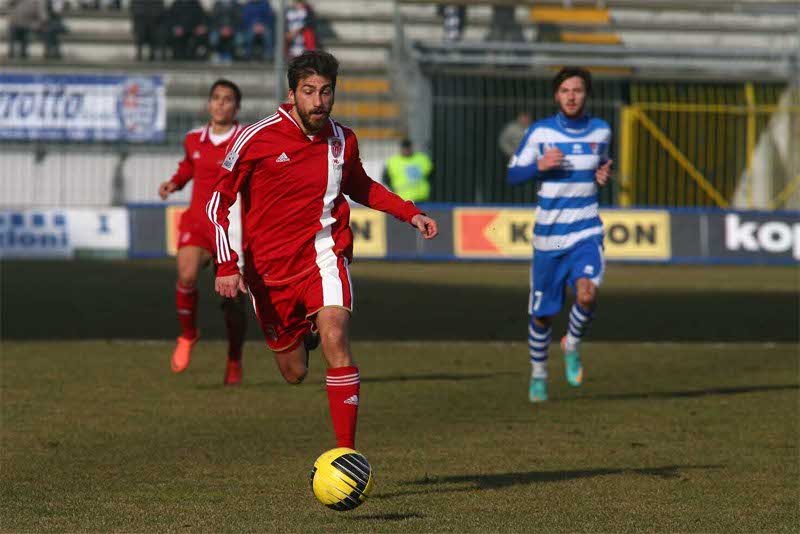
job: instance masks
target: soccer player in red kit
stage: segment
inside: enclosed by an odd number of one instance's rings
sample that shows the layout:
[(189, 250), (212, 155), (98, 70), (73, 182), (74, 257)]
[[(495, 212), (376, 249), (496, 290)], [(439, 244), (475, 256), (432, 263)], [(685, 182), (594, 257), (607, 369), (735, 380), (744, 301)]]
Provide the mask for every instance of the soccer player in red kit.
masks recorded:
[[(200, 336), (196, 324), (198, 295), (196, 285), (199, 270), (210, 262), (215, 252), (214, 235), (205, 212), (205, 206), (213, 188), (229, 142), (242, 128), (235, 119), (241, 105), (241, 90), (230, 80), (219, 79), (211, 87), (207, 107), (210, 119), (207, 125), (189, 132), (184, 140), (185, 158), (180, 162), (177, 172), (170, 180), (161, 184), (158, 194), (165, 200), (170, 194), (183, 188), (190, 180), (194, 181), (190, 207), (182, 215), (179, 222), (177, 262), (178, 279), (176, 289), (176, 308), (182, 330), (171, 360), (172, 372), (180, 373), (189, 365), (192, 348)], [(241, 358), (246, 326), (243, 299), (227, 297), (222, 304), (229, 343), (227, 367), (224, 381), (224, 385), (239, 385), (242, 377)]]
[[(353, 131), (331, 119), (339, 63), (333, 55), (319, 50), (305, 52), (290, 61), (288, 70), (289, 104), (281, 105), (276, 113), (242, 130), (232, 142), (206, 210), (215, 227), (218, 267), (215, 288), (222, 296), (230, 298), (249, 289), (265, 338), (287, 383), (299, 384), (307, 374), (308, 353), (301, 340), (310, 330), (318, 330), (327, 364), (327, 392), (337, 447), (354, 447), (360, 387), (359, 373), (350, 350), (349, 325), (353, 302), (353, 290), (349, 272), (354, 240), (349, 223), (350, 212), (345, 193), (361, 204), (385, 212), (416, 227), (425, 238), (432, 239), (438, 234), (437, 224), (413, 205), (388, 190), (365, 174), (360, 158), (357, 139)], [(243, 203), (245, 272), (242, 278), (236, 265), (237, 253), (229, 247), (227, 236), (229, 206), (234, 200), (240, 191)]]

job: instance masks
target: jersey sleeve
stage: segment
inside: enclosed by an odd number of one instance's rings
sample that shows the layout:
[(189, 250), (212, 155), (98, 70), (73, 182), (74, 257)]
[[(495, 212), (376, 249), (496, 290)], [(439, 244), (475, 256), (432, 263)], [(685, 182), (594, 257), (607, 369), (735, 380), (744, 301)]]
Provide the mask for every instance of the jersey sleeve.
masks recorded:
[(220, 169), (211, 197), (206, 205), (206, 213), (213, 227), (216, 253), (215, 260), (217, 267), (217, 277), (226, 276), (239, 273), (238, 260), (238, 254), (231, 248), (228, 233), (230, 224), (229, 215), (230, 207), (236, 202), (237, 194), (251, 174), (257, 161), (247, 157), (248, 147), (237, 148), (236, 138), (229, 145), (229, 151)]
[(179, 163), (176, 173), (171, 177), (170, 181), (174, 183), (181, 189), (191, 180), (194, 174), (194, 166), (190, 154), (189, 141), (188, 136), (184, 141), (184, 158)]
[(361, 161), (356, 137), (352, 136), (348, 143), (352, 150), (342, 184), (342, 191), (360, 204), (389, 214), (404, 222), (410, 222), (415, 215), (423, 213), (413, 202), (404, 200), (399, 196), (389, 190), (381, 184), (373, 180), (366, 174)]
[(507, 176), (508, 183), (514, 185), (523, 183), (537, 177), (538, 173), (538, 159), (542, 156), (535, 134), (536, 129), (533, 127), (527, 131), (516, 152), (511, 158), (508, 165)]

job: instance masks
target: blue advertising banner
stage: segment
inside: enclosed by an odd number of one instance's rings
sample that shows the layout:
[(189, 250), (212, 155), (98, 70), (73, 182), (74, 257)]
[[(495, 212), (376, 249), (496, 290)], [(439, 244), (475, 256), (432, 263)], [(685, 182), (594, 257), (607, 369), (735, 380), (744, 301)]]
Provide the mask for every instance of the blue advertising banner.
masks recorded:
[(75, 75), (0, 74), (0, 140), (108, 141), (161, 142), (165, 139), (166, 116), (166, 95), (163, 79), (159, 76)]
[(89, 257), (119, 258), (127, 256), (130, 244), (128, 211), (123, 208), (70, 208), (66, 209), (48, 208), (25, 208), (21, 209), (0, 209), (0, 259), (24, 258), (31, 259)]

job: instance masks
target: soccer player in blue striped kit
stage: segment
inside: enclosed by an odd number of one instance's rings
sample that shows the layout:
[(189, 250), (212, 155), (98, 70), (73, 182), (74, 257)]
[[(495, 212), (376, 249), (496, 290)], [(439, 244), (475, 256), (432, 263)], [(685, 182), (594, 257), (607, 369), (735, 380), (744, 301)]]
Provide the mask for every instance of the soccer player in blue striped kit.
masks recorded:
[(528, 346), (532, 367), (529, 395), (530, 402), (547, 401), (547, 361), (551, 335), (552, 318), (562, 309), (567, 283), (573, 290), (577, 298), (570, 311), (568, 331), (561, 341), (567, 380), (572, 386), (579, 387), (583, 380), (583, 369), (579, 352), (579, 345), (595, 313), (598, 291), (604, 275), (605, 265), (603, 254), (603, 226), (598, 214), (598, 185), (605, 185), (610, 178), (612, 161), (608, 157), (612, 131), (605, 121), (588, 116), (583, 108), (591, 91), (591, 74), (582, 68), (566, 67), (554, 77), (553, 86), (555, 100), (561, 110), (555, 115), (537, 122), (530, 127), (509, 164), (507, 179), (510, 184), (519, 184), (534, 179), (538, 181), (538, 202), (533, 233), (533, 255), (529, 304)]

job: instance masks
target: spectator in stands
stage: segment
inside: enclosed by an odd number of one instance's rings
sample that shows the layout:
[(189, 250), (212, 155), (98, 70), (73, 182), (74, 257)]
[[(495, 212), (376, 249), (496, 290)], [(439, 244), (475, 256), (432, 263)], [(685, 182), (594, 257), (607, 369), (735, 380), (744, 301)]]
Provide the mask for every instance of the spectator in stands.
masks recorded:
[(28, 44), (30, 40), (31, 33), (41, 31), (45, 26), (47, 19), (47, 6), (45, 0), (11, 0), (8, 13), (8, 54), (9, 58), (19, 57), (25, 60), (28, 56)]
[(165, 21), (168, 42), (172, 51), (174, 59), (185, 60), (192, 60), (200, 58), (205, 58), (208, 54), (208, 18), (202, 6), (198, 0), (177, 0), (166, 10)]
[(443, 25), (443, 36), (445, 41), (457, 41), (461, 40), (466, 18), (466, 7), (462, 5), (439, 4), (437, 7), (437, 14), (442, 17)]
[(211, 30), (209, 36), (210, 45), (213, 52), (212, 61), (223, 63), (231, 63), (232, 61), (236, 45), (237, 31), (241, 22), (241, 6), (234, 0), (216, 0), (213, 6), (211, 21)]
[(270, 62), (274, 56), (274, 36), (275, 16), (268, 0), (247, 0), (242, 7), (240, 34), (245, 59), (252, 60), (254, 45), (259, 44), (262, 50), (261, 58)]
[(63, 22), (62, 15), (65, 6), (63, 0), (46, 0), (47, 19), (44, 24), (42, 30), (42, 36), (45, 47), (44, 57), (50, 59), (61, 59), (60, 40), (60, 35), (67, 32), (67, 29)]
[(510, 159), (516, 152), (523, 138), (525, 133), (532, 122), (530, 114), (526, 111), (518, 113), (515, 119), (506, 124), (502, 130), (498, 139), (498, 143), (499, 147), (506, 157)]
[(511, 6), (493, 6), (490, 24), (490, 29), (486, 39), (488, 41), (500, 41), (523, 42), (525, 39), (521, 25), (516, 21), (515, 14), (515, 7)]
[(165, 8), (164, 0), (130, 0), (130, 12), (136, 46), (136, 61), (142, 61), (144, 45), (148, 47), (149, 53), (148, 57), (150, 61), (155, 61), (157, 54), (164, 60), (164, 50), (162, 20)]
[(401, 143), (401, 152), (393, 156), (387, 161), (383, 177), (393, 192), (405, 200), (416, 202), (422, 202), (428, 200), (430, 193), (430, 185), (429, 181), (433, 166), (429, 157), (424, 152), (414, 152), (412, 142), (408, 139), (403, 139)]
[(316, 29), (316, 24), (314, 12), (310, 5), (306, 2), (301, 0), (295, 0), (286, 12), (286, 31), (287, 55), (289, 59), (293, 58), (298, 56), (307, 50), (314, 50), (318, 48)]

